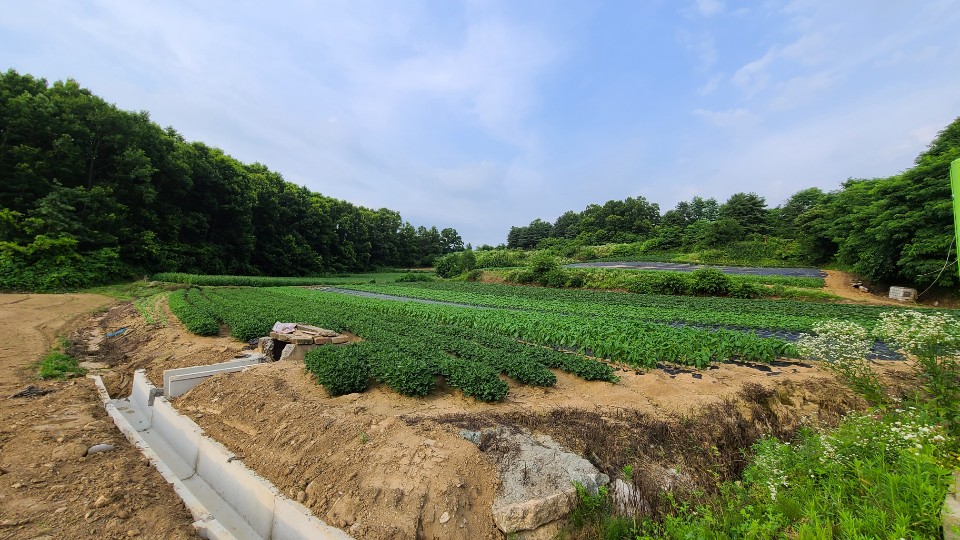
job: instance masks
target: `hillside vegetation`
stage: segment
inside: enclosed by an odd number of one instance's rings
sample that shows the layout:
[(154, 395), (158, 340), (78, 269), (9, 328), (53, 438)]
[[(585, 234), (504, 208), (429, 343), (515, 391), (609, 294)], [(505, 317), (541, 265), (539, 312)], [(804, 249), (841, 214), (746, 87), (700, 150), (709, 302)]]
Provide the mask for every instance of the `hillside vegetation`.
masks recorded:
[[(942, 287), (956, 285), (957, 275), (953, 270), (937, 274), (943, 268), (954, 239), (949, 172), (950, 163), (960, 157), (960, 118), (942, 130), (909, 170), (886, 178), (846, 180), (838, 190), (827, 192), (815, 187), (798, 191), (779, 207), (769, 208), (764, 198), (754, 193), (736, 193), (722, 204), (712, 198), (694, 197), (661, 214), (659, 206), (641, 197), (590, 205), (580, 212), (569, 210), (551, 222), (537, 219), (525, 226), (511, 227), (506, 248), (526, 249), (539, 248), (574, 260), (633, 259), (774, 266), (838, 264), (868, 279), (881, 282), (896, 281), (926, 286), (935, 282)], [(500, 266), (511, 257), (508, 253), (497, 257), (476, 255), (476, 259), (499, 259)]]
[(121, 277), (166, 272), (214, 274), (294, 276), (429, 264), (437, 256), (463, 247), (456, 230), (415, 227), (387, 208), (372, 210), (325, 196), (285, 181), (281, 175), (258, 163), (245, 164), (202, 142), (188, 142), (172, 128), (165, 129), (150, 120), (147, 113), (123, 111), (69, 80), (48, 85), (45, 80), (10, 70), (0, 76), (0, 289), (51, 290), (80, 287)]

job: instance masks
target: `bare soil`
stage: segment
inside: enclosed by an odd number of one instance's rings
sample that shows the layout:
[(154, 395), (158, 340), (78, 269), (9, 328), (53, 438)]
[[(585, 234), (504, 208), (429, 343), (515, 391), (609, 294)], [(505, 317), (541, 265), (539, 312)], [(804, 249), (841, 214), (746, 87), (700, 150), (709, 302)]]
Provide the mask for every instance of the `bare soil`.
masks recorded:
[(904, 306), (905, 302), (895, 300), (883, 295), (870, 292), (866, 292), (853, 288), (852, 284), (859, 280), (852, 274), (836, 270), (826, 270), (827, 275), (825, 282), (824, 290), (831, 293), (846, 299), (862, 303), (873, 305), (887, 305)]
[[(0, 294), (0, 465), (0, 539), (43, 539), (63, 538), (97, 540), (127, 538), (187, 539), (197, 537), (190, 525), (193, 519), (157, 471), (124, 439), (102, 407), (92, 380), (84, 378), (65, 381), (37, 381), (35, 363), (52, 347), (58, 335), (67, 336), (77, 324), (90, 324), (93, 310), (110, 304), (113, 299), (94, 295), (24, 295)], [(11, 398), (30, 384), (53, 392), (39, 397)], [(117, 450), (83, 457), (89, 446), (104, 443), (114, 445)]]
[[(300, 364), (283, 362), (257, 366), (241, 372), (213, 377), (173, 403), (284, 493), (308, 506), (318, 517), (360, 539), (441, 538), (483, 539), (504, 537), (493, 525), (491, 508), (499, 486), (496, 449), (474, 444), (461, 437), (461, 431), (499, 425), (548, 435), (613, 477), (621, 477), (624, 465), (633, 466), (634, 509), (654, 513), (660, 511), (658, 494), (665, 486), (682, 493), (712, 486), (716, 478), (736, 478), (744, 464), (742, 450), (764, 433), (788, 436), (803, 423), (833, 424), (842, 414), (863, 405), (827, 373), (810, 364), (786, 362), (772, 366), (726, 364), (704, 371), (620, 369), (620, 383), (587, 382), (558, 371), (556, 387), (544, 389), (513, 384), (504, 403), (486, 405), (442, 387), (424, 399), (408, 398), (376, 385), (365, 393), (330, 398)], [(190, 518), (169, 486), (120, 435), (101, 408), (91, 381), (79, 380), (40, 384), (57, 391), (39, 398), (5, 399), (0, 418), (0, 521), (0, 537), (112, 538), (116, 537), (191, 538)], [(147, 324), (128, 303), (85, 319), (73, 335), (104, 368), (98, 370), (114, 397), (128, 394), (133, 370), (143, 367), (152, 381), (160, 382), (163, 369), (227, 361), (248, 346), (225, 336), (204, 338), (191, 335), (167, 312), (167, 324)], [(1, 389), (8, 396), (35, 380), (27, 366), (43, 353), (65, 317), (89, 311), (108, 299), (75, 295), (18, 298), (0, 295), (0, 328), (5, 337)], [(886, 361), (881, 367), (892, 382), (904, 379), (905, 365)], [(103, 442), (115, 444), (117, 451), (80, 458), (87, 446)], [(105, 335), (122, 327), (128, 330), (112, 338)], [(28, 349), (25, 343), (40, 339), (43, 343)]]

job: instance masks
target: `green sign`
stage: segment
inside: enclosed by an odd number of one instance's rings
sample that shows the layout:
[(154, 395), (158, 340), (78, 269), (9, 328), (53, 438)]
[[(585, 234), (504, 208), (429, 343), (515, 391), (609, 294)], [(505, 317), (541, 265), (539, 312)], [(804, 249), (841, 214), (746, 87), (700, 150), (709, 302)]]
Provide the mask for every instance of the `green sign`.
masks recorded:
[[(953, 196), (953, 206), (954, 216), (957, 253), (960, 253), (960, 158), (952, 162), (950, 170), (952, 192)], [(958, 272), (960, 272), (960, 256), (958, 256)]]

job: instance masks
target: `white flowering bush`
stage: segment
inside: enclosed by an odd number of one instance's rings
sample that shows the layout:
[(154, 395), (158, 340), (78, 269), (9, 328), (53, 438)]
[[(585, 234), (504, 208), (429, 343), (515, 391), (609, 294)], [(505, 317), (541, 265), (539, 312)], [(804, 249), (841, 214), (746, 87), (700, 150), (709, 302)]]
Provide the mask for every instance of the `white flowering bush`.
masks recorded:
[(895, 344), (910, 354), (928, 357), (956, 357), (960, 352), (960, 319), (950, 316), (945, 313), (923, 313), (913, 310), (882, 313), (879, 322), (874, 329), (874, 335), (878, 338)]
[(957, 363), (960, 352), (960, 319), (943, 313), (926, 313), (911, 310), (883, 313), (874, 331), (874, 337), (893, 343), (907, 353), (915, 357), (918, 370), (934, 403), (938, 405), (951, 424), (960, 429), (960, 412), (957, 407), (960, 402), (960, 368)]
[(855, 323), (837, 320), (832, 320), (819, 323), (813, 326), (814, 334), (801, 334), (797, 344), (798, 353), (805, 358), (821, 360), (825, 362), (825, 366), (839, 376), (841, 380), (872, 403), (882, 403), (886, 401), (886, 396), (876, 375), (871, 368), (866, 358), (872, 344), (868, 331), (863, 327)]

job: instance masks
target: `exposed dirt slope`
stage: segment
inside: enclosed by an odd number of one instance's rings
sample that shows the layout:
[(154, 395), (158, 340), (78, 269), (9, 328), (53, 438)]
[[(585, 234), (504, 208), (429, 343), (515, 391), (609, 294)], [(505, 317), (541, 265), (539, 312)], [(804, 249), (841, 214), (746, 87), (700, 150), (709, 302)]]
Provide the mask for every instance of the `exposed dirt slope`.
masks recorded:
[[(0, 469), (0, 539), (64, 538), (98, 540), (136, 537), (174, 539), (197, 538), (190, 524), (192, 519), (170, 487), (162, 478), (121, 435), (103, 409), (92, 381), (85, 378), (64, 382), (44, 382), (36, 380), (33, 365), (47, 352), (59, 334), (68, 332), (75, 324), (84, 322), (96, 308), (110, 304), (111, 298), (93, 295), (19, 295), (1, 294), (0, 299)], [(9, 397), (31, 384), (53, 392), (40, 397), (18, 398)], [(83, 457), (88, 447), (102, 443), (113, 444), (117, 450)]]
[(862, 303), (874, 305), (888, 305), (901, 306), (908, 305), (908, 303), (898, 301), (879, 294), (864, 292), (853, 288), (852, 285), (856, 280), (855, 275), (836, 270), (826, 270), (827, 275), (825, 282), (824, 290), (831, 293), (846, 299)]

